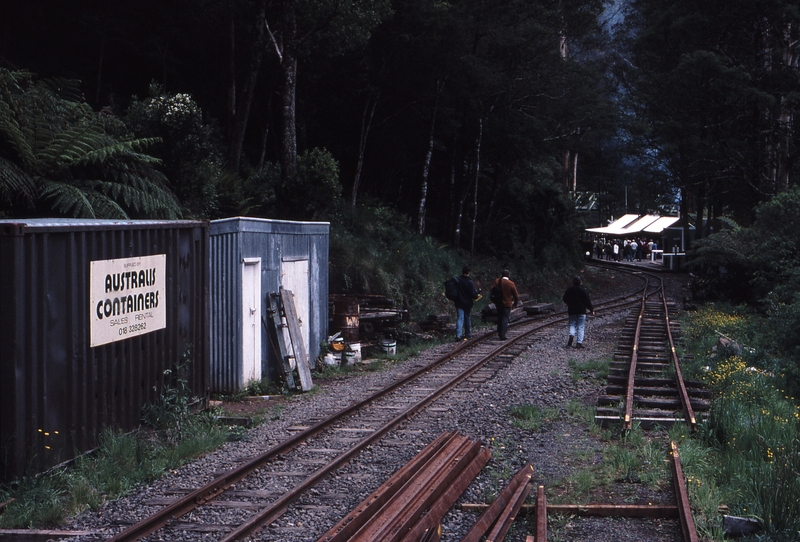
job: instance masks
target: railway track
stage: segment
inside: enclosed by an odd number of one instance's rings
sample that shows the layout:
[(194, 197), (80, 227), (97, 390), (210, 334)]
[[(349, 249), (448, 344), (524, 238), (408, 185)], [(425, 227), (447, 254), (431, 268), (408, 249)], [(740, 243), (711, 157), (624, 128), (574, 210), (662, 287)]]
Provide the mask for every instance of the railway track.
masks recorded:
[(662, 285), (656, 291), (649, 293), (643, 292), (640, 303), (626, 320), (612, 364), (605, 395), (598, 399), (596, 422), (604, 426), (621, 422), (624, 429), (631, 429), (635, 422), (648, 429), (656, 425), (667, 426), (677, 423), (686, 423), (692, 432), (697, 430), (698, 413), (705, 414), (710, 407), (709, 394), (699, 382), (687, 382), (682, 374), (676, 338), (680, 336), (680, 324), (670, 319), (670, 312), (675, 310), (675, 304), (668, 302), (661, 277), (650, 275)]
[[(350, 461), (370, 445), (376, 443), (452, 390), (462, 387), (474, 388), (487, 380), (537, 340), (538, 331), (567, 321), (565, 312), (540, 317), (518, 318), (510, 324), (507, 341), (496, 340), (494, 332), (487, 332), (455, 347), (452, 351), (427, 363), (416, 364), (389, 386), (378, 390), (366, 390), (369, 396), (323, 419), (308, 420), (308, 424), (291, 427), (295, 434), (262, 453), (178, 498), (144, 519), (108, 539), (114, 541), (180, 539), (187, 532), (202, 533), (204, 539), (225, 541), (240, 540), (276, 520), (307, 492), (322, 480)], [(631, 295), (625, 295), (596, 304), (596, 313), (620, 310), (656, 293), (662, 286), (648, 276), (637, 275), (642, 285)]]

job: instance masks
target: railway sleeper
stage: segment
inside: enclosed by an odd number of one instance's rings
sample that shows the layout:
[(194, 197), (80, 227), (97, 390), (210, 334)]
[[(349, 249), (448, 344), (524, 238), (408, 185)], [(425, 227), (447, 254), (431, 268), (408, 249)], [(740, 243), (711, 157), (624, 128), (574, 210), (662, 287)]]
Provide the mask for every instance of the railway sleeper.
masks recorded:
[[(655, 371), (661, 371), (670, 366), (672, 366), (664, 360), (659, 362), (641, 362), (637, 363), (637, 368), (642, 370)], [(618, 372), (623, 370), (627, 376), (627, 373), (631, 362), (613, 362), (609, 366), (610, 370)]]
[[(677, 396), (678, 392), (677, 387), (650, 387), (634, 386), (634, 394), (657, 396)], [(627, 392), (627, 387), (622, 385), (608, 385), (605, 392), (609, 395), (623, 395)], [(687, 388), (687, 392), (690, 397), (703, 398), (709, 398), (711, 393), (706, 390), (694, 388), (690, 389)]]
[[(637, 365), (640, 363), (670, 363), (671, 361), (670, 357), (666, 355), (640, 355), (637, 356)], [(613, 361), (618, 362), (624, 362), (626, 365), (630, 363), (631, 354), (629, 353), (616, 352), (613, 357)]]
[[(663, 376), (665, 371), (663, 370), (659, 371), (655, 370), (643, 371), (645, 370), (637, 370), (636, 373), (637, 377), (652, 378), (657, 378)], [(620, 371), (610, 371), (609, 376), (623, 377), (627, 379), (627, 371), (622, 372)]]
[[(634, 395), (634, 404), (643, 407), (649, 407), (667, 410), (682, 410), (682, 405), (679, 399), (671, 399), (660, 397), (651, 397), (638, 395)], [(624, 396), (608, 395), (598, 396), (597, 405), (618, 405), (624, 402)], [(698, 398), (690, 398), (691, 407), (696, 411), (706, 411), (710, 409), (710, 402), (706, 400)]]
[[(666, 386), (675, 385), (675, 380), (671, 378), (641, 378), (637, 376), (634, 382), (635, 386)], [(684, 383), (687, 388), (705, 388), (702, 382), (690, 380), (685, 380)], [(627, 385), (627, 375), (623, 378), (612, 377), (610, 375), (608, 378), (609, 383)]]
[[(634, 412), (633, 419), (641, 428), (647, 430), (662, 427), (670, 427), (675, 424), (686, 423), (686, 421), (682, 416), (676, 417), (652, 417), (642, 416)], [(618, 413), (614, 413), (607, 415), (596, 415), (595, 422), (603, 428), (612, 427), (621, 424), (622, 418)]]

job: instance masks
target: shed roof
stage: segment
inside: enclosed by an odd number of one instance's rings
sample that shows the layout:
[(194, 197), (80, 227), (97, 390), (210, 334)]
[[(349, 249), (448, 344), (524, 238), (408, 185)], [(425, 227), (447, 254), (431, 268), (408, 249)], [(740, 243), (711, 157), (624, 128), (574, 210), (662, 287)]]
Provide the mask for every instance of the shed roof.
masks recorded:
[(679, 220), (679, 217), (662, 217), (655, 215), (637, 215), (627, 214), (605, 227), (595, 228), (586, 228), (587, 232), (597, 233), (607, 235), (625, 236), (644, 232), (654, 234), (660, 233), (665, 229)]

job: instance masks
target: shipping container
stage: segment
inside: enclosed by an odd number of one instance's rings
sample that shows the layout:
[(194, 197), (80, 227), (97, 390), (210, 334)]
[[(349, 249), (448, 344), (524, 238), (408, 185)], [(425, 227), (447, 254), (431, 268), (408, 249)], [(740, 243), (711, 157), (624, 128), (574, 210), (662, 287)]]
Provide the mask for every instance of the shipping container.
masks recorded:
[(97, 435), (104, 427), (128, 431), (140, 424), (143, 405), (155, 403), (166, 386), (177, 386), (176, 366), (185, 363), (184, 377), (193, 394), (205, 399), (209, 386), (208, 327), (208, 221), (128, 221), (57, 219), (0, 220), (0, 463), (4, 480), (40, 471), (95, 447)]
[(278, 349), (270, 340), (268, 306), (268, 295), (279, 291), (280, 286), (293, 292), (300, 323), (300, 329), (312, 366), (320, 351), (320, 342), (326, 339), (328, 319), (328, 265), (330, 224), (322, 222), (303, 222), (237, 217), (210, 222), (211, 267), (210, 274), (211, 305), (210, 328), (211, 387), (213, 392), (230, 393), (241, 391), (249, 382), (265, 379), (277, 380), (280, 375)]

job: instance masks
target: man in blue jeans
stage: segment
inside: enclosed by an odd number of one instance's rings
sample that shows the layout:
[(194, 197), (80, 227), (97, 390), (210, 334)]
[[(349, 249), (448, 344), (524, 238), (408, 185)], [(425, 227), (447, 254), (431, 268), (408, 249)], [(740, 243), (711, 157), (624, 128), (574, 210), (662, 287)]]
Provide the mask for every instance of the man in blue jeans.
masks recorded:
[(584, 331), (587, 311), (594, 315), (594, 309), (587, 292), (582, 286), (582, 280), (580, 276), (573, 277), (573, 285), (568, 288), (563, 296), (563, 301), (568, 305), (569, 336), (567, 347), (571, 347), (575, 341), (575, 348), (583, 348)]
[(456, 332), (456, 340), (466, 340), (471, 338), (471, 312), (474, 301), (480, 297), (480, 291), (476, 289), (470, 275), (471, 270), (469, 266), (464, 266), (462, 270), (462, 274), (457, 281), (457, 290), (458, 294), (454, 302), (457, 311)]

